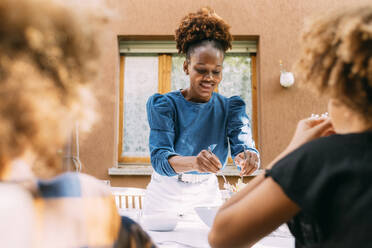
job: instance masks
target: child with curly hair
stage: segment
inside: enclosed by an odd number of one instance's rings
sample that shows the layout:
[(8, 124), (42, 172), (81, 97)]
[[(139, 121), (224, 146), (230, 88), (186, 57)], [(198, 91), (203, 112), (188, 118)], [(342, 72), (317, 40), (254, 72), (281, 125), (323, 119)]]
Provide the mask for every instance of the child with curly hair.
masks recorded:
[(151, 129), (149, 141), (152, 165), (155, 171), (147, 188), (146, 199), (144, 206), (144, 214), (172, 210), (177, 212), (192, 211), (193, 207), (200, 204), (221, 204), (221, 196), (215, 174), (224, 168), (227, 159), (229, 143), (235, 163), (242, 168), (241, 175), (249, 175), (258, 168), (259, 155), (255, 147), (252, 137), (244, 101), (238, 96), (227, 98), (215, 92), (222, 79), (223, 62), (225, 53), (231, 47), (232, 37), (229, 31), (229, 25), (210, 8), (202, 8), (198, 12), (189, 14), (183, 18), (176, 32), (175, 37), (179, 53), (187, 55), (183, 67), (184, 71), (189, 77), (190, 83), (189, 87), (165, 94), (155, 94), (148, 99), (147, 106), (148, 121)]
[(301, 55), (296, 67), (298, 76), (303, 84), (330, 97), (328, 104), (329, 117), (313, 117), (300, 121), (290, 144), (268, 167), (265, 175), (260, 175), (221, 207), (216, 217), (209, 236), (209, 241), (212, 247), (245, 247), (253, 244), (286, 221), (295, 239), (296, 247), (372, 247), (371, 229), (372, 225), (372, 88), (372, 6), (366, 6), (353, 9), (344, 10), (316, 20), (304, 30), (301, 41), (302, 45)]
[(128, 218), (119, 216), (110, 189), (97, 179), (81, 173), (62, 173), (62, 156), (58, 151), (62, 149), (75, 121), (79, 121), (81, 129), (88, 130), (95, 118), (94, 99), (89, 83), (96, 75), (96, 66), (99, 50), (94, 30), (95, 26), (90, 19), (89, 26), (84, 11), (76, 13), (71, 9), (47, 0), (0, 0), (0, 196), (0, 247), (13, 247), (17, 248), (32, 247), (76, 247), (154, 247), (150, 238), (138, 225)]

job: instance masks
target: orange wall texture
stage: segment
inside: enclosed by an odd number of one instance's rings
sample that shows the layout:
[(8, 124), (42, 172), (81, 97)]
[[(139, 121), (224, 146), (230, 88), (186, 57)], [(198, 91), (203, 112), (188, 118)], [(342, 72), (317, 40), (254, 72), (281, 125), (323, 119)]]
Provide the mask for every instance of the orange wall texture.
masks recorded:
[(138, 176), (124, 177), (120, 176), (108, 177), (108, 168), (113, 167), (117, 164), (119, 77), (119, 67), (118, 36), (168, 36), (173, 35), (179, 21), (186, 13), (195, 11), (202, 6), (210, 6), (215, 9), (217, 13), (231, 25), (232, 35), (251, 36), (258, 37), (258, 104), (259, 140), (262, 164), (268, 164), (288, 143), (298, 120), (308, 116), (312, 113), (320, 113), (326, 111), (326, 99), (320, 99), (295, 86), (287, 89), (281, 87), (279, 83), (280, 70), (278, 60), (282, 60), (286, 68), (290, 68), (296, 59), (299, 47), (298, 38), (306, 18), (314, 15), (325, 14), (334, 9), (370, 3), (370, 0), (258, 0), (132, 0), (108, 0), (107, 3), (114, 15), (113, 20), (106, 26), (102, 36), (104, 44), (100, 66), (102, 76), (94, 85), (100, 106), (101, 119), (95, 126), (91, 133), (82, 140), (80, 154), (84, 167), (83, 171), (101, 179), (110, 179), (113, 186), (145, 186), (150, 178)]

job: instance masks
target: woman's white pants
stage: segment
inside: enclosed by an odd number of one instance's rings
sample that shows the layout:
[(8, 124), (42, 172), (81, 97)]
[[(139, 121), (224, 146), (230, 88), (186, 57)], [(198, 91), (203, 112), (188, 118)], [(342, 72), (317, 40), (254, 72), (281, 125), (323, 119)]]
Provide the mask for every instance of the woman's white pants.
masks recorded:
[(146, 194), (144, 202), (143, 213), (147, 215), (165, 212), (175, 212), (178, 214), (194, 213), (194, 206), (218, 206), (222, 204), (221, 193), (219, 189), (217, 178), (215, 174), (208, 174), (203, 181), (195, 183), (190, 183), (179, 181), (177, 176), (169, 177), (160, 175), (154, 171), (151, 178), (151, 181), (147, 187)]

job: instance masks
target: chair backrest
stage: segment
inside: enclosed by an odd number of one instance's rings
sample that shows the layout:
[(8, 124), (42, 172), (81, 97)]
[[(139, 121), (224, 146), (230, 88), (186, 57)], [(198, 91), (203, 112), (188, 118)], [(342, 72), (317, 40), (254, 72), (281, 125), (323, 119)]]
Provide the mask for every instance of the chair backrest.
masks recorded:
[(142, 209), (144, 200), (145, 193), (145, 189), (140, 188), (122, 187), (111, 187), (112, 194), (114, 195), (116, 204), (119, 210), (120, 209)]

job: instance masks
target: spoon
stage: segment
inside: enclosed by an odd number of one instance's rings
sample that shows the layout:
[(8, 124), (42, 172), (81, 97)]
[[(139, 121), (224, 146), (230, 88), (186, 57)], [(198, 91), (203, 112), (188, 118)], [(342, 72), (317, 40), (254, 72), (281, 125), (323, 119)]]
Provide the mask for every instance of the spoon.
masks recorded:
[[(208, 146), (208, 152), (212, 154), (213, 154), (213, 151), (217, 145), (218, 144), (212, 144)], [(231, 186), (230, 185), (227, 180), (225, 176), (223, 175), (222, 171), (218, 174), (222, 176), (225, 183), (226, 184), (223, 186), (227, 185)]]

